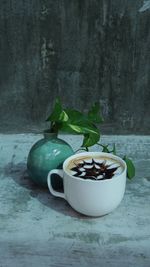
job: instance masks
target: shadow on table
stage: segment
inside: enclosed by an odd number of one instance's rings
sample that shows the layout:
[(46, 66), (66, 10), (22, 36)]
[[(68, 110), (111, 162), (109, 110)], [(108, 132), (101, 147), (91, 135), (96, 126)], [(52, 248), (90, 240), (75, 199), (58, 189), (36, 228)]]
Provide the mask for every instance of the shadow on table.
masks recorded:
[(68, 216), (74, 217), (80, 219), (91, 219), (91, 217), (85, 216), (74, 211), (70, 206), (65, 200), (60, 198), (56, 198), (50, 194), (48, 189), (40, 187), (31, 181), (28, 175), (25, 163), (21, 163), (17, 164), (10, 163), (5, 166), (5, 168), (4, 172), (5, 176), (12, 178), (18, 185), (25, 188), (29, 190), (29, 193), (31, 197), (35, 198), (44, 205), (65, 215)]

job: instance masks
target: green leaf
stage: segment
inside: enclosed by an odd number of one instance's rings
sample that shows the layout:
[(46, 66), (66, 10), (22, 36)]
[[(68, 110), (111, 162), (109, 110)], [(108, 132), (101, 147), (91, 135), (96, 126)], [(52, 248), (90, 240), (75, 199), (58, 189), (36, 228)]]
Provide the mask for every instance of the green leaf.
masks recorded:
[(100, 133), (98, 132), (96, 133), (94, 133), (84, 134), (84, 139), (83, 140), (82, 147), (89, 147), (94, 145), (99, 141), (100, 137)]
[(91, 108), (88, 113), (88, 119), (93, 123), (99, 123), (103, 122), (103, 119), (101, 115), (100, 114), (100, 105), (97, 101)]
[(106, 145), (103, 145), (103, 149), (102, 152), (110, 153), (109, 148), (108, 150), (108, 145), (104, 146)]
[(64, 109), (64, 110), (68, 116), (69, 123), (70, 122), (81, 122), (84, 123), (82, 122), (86, 120), (85, 115), (80, 112), (74, 109)]
[(109, 149), (108, 148), (109, 145), (105, 145), (98, 143), (97, 144), (103, 148), (102, 151), (103, 152), (110, 153)]
[(97, 144), (103, 148), (102, 152), (113, 153), (115, 156), (116, 154), (116, 147), (114, 143), (113, 148), (111, 151), (108, 147), (109, 147), (109, 144), (105, 145), (98, 143)]
[(81, 122), (74, 124), (76, 123), (68, 123), (68, 120), (65, 124), (65, 121), (62, 125), (62, 126), (61, 130), (69, 133), (78, 134), (82, 134), (84, 135), (84, 139), (83, 142), (82, 147), (87, 147), (91, 146), (95, 144), (99, 141), (100, 135), (99, 129), (91, 124), (87, 123), (81, 123)]
[(103, 152), (110, 153), (107, 147), (103, 147), (102, 153)]
[(61, 130), (63, 131), (74, 132), (78, 134), (82, 134), (91, 133), (96, 134), (98, 131), (98, 129), (92, 125), (88, 123), (75, 122), (69, 123), (68, 121), (63, 123), (62, 122), (62, 126)]
[(46, 121), (57, 122), (63, 122), (68, 120), (68, 116), (66, 112), (62, 109), (62, 106), (60, 102), (59, 98), (56, 98), (56, 99), (55, 103), (54, 108), (51, 114), (46, 120)]
[(127, 165), (127, 176), (130, 180), (131, 179), (135, 176), (135, 167), (131, 159), (127, 158), (127, 156), (123, 156), (125, 157), (123, 158)]

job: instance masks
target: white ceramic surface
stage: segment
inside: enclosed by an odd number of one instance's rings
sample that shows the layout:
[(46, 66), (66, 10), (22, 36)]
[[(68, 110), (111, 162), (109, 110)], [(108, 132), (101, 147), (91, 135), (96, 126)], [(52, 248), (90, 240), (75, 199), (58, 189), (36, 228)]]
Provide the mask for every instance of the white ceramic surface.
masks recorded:
[[(127, 167), (125, 162), (120, 158), (109, 153), (99, 152), (85, 152), (76, 154), (66, 159), (63, 165), (63, 170), (53, 170), (49, 172), (47, 180), (49, 189), (52, 195), (66, 199), (71, 206), (73, 208), (77, 211), (85, 215), (90, 216), (101, 216), (109, 213), (115, 209), (120, 203), (124, 195), (126, 182), (126, 177)], [(120, 165), (123, 166), (123, 172), (120, 174), (109, 179), (104, 180), (100, 181), (79, 178), (71, 175), (66, 171), (66, 167), (67, 167), (70, 160), (78, 158), (81, 156), (83, 157), (89, 156), (93, 157), (97, 157), (97, 156), (110, 158), (117, 160)], [(62, 177), (64, 186), (64, 193), (61, 193), (54, 190), (51, 185), (51, 175), (55, 173)]]

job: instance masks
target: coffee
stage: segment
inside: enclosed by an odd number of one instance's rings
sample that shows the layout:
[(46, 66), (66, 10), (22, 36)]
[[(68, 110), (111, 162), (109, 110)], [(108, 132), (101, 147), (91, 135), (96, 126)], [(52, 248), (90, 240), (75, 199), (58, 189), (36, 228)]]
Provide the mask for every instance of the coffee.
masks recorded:
[[(63, 164), (63, 169), (55, 169), (50, 171), (47, 179), (48, 183), (48, 187), (52, 195), (66, 199), (73, 209), (85, 215), (90, 216), (100, 216), (105, 215), (111, 212), (118, 206), (122, 199), (125, 191), (126, 179), (126, 175), (127, 167), (125, 162), (120, 158), (110, 153), (98, 152), (85, 152), (81, 153), (75, 154), (66, 159)], [(52, 186), (52, 178), (53, 174), (57, 174), (62, 178), (64, 187), (64, 192), (59, 192), (55, 190)]]
[(110, 179), (122, 173), (123, 171), (123, 167), (120, 162), (117, 161), (117, 160), (105, 157), (80, 157), (70, 161), (67, 168), (67, 172), (73, 176), (85, 179), (98, 180), (103, 180)]

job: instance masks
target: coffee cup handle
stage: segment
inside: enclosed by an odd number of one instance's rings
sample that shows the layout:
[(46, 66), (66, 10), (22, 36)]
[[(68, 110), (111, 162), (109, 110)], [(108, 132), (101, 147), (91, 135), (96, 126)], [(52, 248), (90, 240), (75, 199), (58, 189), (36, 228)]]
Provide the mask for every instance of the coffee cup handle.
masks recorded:
[(65, 194), (57, 191), (53, 189), (51, 181), (52, 174), (56, 174), (59, 175), (63, 180), (63, 170), (57, 169), (53, 169), (55, 170), (52, 170), (48, 173), (47, 182), (50, 193), (55, 196), (58, 197), (66, 199)]

